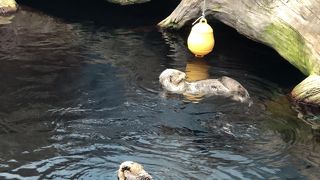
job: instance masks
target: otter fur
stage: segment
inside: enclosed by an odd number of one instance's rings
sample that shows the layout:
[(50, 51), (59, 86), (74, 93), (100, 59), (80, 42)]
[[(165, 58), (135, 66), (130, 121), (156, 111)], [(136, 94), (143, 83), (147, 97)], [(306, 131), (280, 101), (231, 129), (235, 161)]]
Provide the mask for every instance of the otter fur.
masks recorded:
[(187, 95), (206, 96), (221, 96), (228, 97), (236, 101), (241, 102), (248, 102), (250, 96), (247, 90), (237, 81), (231, 78), (224, 76), (220, 78), (216, 79), (198, 80), (200, 81), (188, 82), (186, 79), (188, 78), (184, 72), (174, 69), (166, 69), (161, 73), (159, 77), (159, 81), (164, 89), (170, 92), (174, 93)]
[(152, 180), (152, 177), (146, 172), (141, 164), (131, 161), (125, 161), (119, 166), (118, 175), (118, 180)]

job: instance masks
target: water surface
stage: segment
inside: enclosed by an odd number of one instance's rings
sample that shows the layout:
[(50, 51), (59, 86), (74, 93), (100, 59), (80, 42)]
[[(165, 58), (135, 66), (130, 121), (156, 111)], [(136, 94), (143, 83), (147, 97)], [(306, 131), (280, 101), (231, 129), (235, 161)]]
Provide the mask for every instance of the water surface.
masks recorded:
[[(238, 35), (232, 30), (218, 23), (214, 24), (216, 39), (216, 46), (213, 53), (202, 60), (196, 59), (188, 52), (185, 45), (186, 35), (182, 33), (161, 31), (154, 26), (158, 19), (139, 19), (143, 16), (129, 11), (102, 23), (101, 18), (87, 18), (48, 13), (23, 6), (13, 19), (11, 24), (0, 25), (0, 179), (116, 179), (116, 171), (121, 161), (130, 160), (142, 163), (147, 171), (156, 179), (316, 179), (320, 177), (319, 132), (301, 120), (287, 98), (290, 89), (304, 77), (270, 49), (248, 40)], [(186, 71), (195, 78), (216, 78), (225, 75), (240, 81), (248, 90), (254, 102), (251, 107), (220, 97), (202, 99), (164, 93), (158, 82), (158, 76), (165, 68), (173, 68)], [(127, 23), (119, 23), (116, 18), (123, 20), (138, 19)]]

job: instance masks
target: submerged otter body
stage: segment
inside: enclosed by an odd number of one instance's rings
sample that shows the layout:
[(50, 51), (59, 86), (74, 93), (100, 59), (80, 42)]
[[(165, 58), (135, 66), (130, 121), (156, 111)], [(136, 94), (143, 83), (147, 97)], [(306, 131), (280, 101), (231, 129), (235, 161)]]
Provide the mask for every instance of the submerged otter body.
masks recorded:
[(231, 78), (224, 76), (220, 78), (216, 79), (212, 79), (202, 80), (191, 82), (186, 81), (186, 75), (185, 73), (175, 69), (167, 69), (163, 71), (159, 77), (159, 80), (163, 87), (165, 89), (170, 92), (175, 93), (187, 95), (208, 96), (220, 96), (229, 97), (236, 101), (243, 102), (247, 102), (250, 98), (248, 91), (238, 82)]

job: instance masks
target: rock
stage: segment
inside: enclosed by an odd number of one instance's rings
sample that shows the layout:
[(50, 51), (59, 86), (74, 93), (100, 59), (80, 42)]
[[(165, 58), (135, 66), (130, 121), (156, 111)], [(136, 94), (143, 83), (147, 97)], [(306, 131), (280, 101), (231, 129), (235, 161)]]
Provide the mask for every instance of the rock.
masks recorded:
[(310, 75), (293, 89), (291, 93), (292, 97), (297, 100), (309, 104), (320, 104), (320, 76), (318, 75)]

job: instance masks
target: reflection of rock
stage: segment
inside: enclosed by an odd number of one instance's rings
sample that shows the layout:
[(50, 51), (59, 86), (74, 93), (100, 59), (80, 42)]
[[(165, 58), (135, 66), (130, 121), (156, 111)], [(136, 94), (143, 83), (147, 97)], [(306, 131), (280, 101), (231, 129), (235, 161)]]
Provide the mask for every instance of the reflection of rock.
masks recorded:
[(16, 0), (1, 0), (0, 3), (0, 15), (5, 15), (9, 13), (12, 13), (17, 11), (17, 5), (15, 1)]
[(165, 42), (170, 48), (173, 53), (169, 56), (175, 60), (183, 59), (185, 60), (189, 58), (188, 53), (189, 52), (185, 44), (185, 41), (181, 36), (174, 33), (172, 33), (168, 31), (160, 30), (160, 31), (162, 34), (163, 38), (165, 41)]
[[(1, 149), (0, 156), (3, 163), (7, 160), (14, 159), (23, 159), (27, 156), (35, 161), (39, 161), (48, 156), (55, 154), (56, 150), (53, 146), (49, 147), (50, 143), (51, 133), (43, 133), (46, 132), (53, 132), (56, 128), (56, 124), (51, 116), (46, 112), (54, 103), (60, 101), (61, 93), (53, 90), (58, 88), (57, 81), (60, 78), (65, 78), (63, 72), (69, 67), (71, 63), (65, 63), (76, 59), (71, 57), (72, 53), (61, 44), (65, 44), (70, 47), (77, 48), (75, 44), (77, 39), (74, 35), (69, 25), (42, 13), (27, 11), (22, 9), (13, 16), (0, 17), (0, 19), (11, 19), (12, 23), (8, 25), (0, 25), (0, 56), (1, 62), (0, 69), (1, 73), (0, 78), (0, 103), (0, 135), (6, 138), (1, 138), (0, 145)], [(2, 165), (0, 171), (5, 172)], [(77, 72), (76, 67), (72, 71)], [(22, 162), (17, 163), (19, 166)], [(79, 57), (76, 61), (80, 61)]]
[[(4, 52), (8, 52), (3, 54), (1, 58), (16, 59), (40, 59), (51, 59), (55, 58), (55, 54), (60, 51), (67, 52), (69, 47), (70, 49), (78, 43), (76, 28), (62, 22), (44, 14), (30, 10), (25, 10), (22, 6), (21, 10), (14, 15), (14, 18), (10, 17), (0, 17), (1, 19), (5, 18), (6, 22), (11, 21), (10, 25), (3, 26), (0, 30), (1, 37), (0, 40), (0, 49)], [(46, 56), (39, 57), (37, 53), (40, 50), (48, 52)], [(21, 51), (21, 47), (27, 47), (35, 49), (33, 52), (29, 51)], [(57, 61), (53, 61), (49, 63), (60, 63)], [(68, 58), (61, 58), (62, 61)], [(61, 46), (62, 42), (66, 46)], [(64, 38), (64, 41), (60, 40)], [(37, 37), (36, 39), (33, 37)]]
[[(267, 111), (270, 112), (271, 117), (269, 121), (266, 121), (266, 126), (273, 131), (279, 133), (281, 136), (281, 140), (291, 147), (287, 147), (289, 153), (295, 157), (299, 157), (297, 160), (297, 164), (301, 163), (301, 159), (307, 162), (310, 168), (300, 168), (303, 174), (309, 177), (315, 174), (315, 167), (320, 167), (320, 157), (318, 152), (320, 151), (319, 136), (320, 128), (319, 130), (319, 125), (315, 124), (305, 123), (296, 118), (295, 113), (291, 107), (287, 97), (281, 96), (273, 101), (268, 101), (266, 105)], [(265, 144), (260, 148), (267, 149), (272, 149), (278, 145), (276, 144), (280, 144), (279, 141), (270, 141), (270, 144)]]

